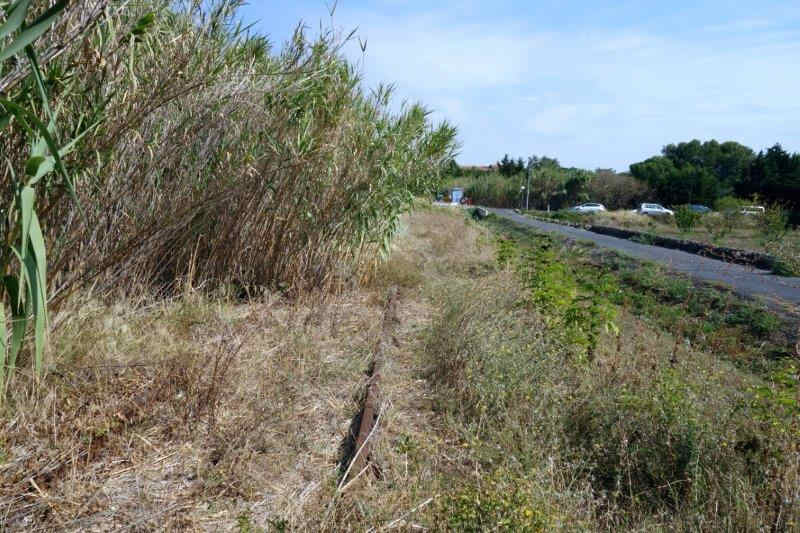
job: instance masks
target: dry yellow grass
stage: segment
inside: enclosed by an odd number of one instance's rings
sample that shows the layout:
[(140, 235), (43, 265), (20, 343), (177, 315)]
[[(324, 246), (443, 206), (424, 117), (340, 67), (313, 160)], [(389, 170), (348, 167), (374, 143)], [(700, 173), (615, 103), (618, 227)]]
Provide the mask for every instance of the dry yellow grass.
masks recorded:
[[(422, 209), (404, 221), (390, 257), (365, 284), (324, 300), (312, 293), (292, 301), (274, 293), (246, 303), (191, 292), (170, 302), (107, 305), (77, 300), (55, 320), (48, 377), (37, 385), (25, 374), (17, 374), (0, 421), (0, 518), (7, 530), (107, 531), (117, 529), (183, 531), (376, 531), (382, 528), (452, 530), (473, 518), (475, 495), (536, 531), (691, 528), (693, 516), (650, 513), (639, 507), (626, 508), (592, 484), (592, 450), (614, 449), (616, 441), (605, 432), (573, 434), (582, 419), (613, 422), (618, 397), (649, 399), (654, 383), (675, 384), (692, 417), (707, 421), (730, 409), (758, 379), (723, 360), (685, 344), (678, 332), (665, 332), (621, 308), (618, 320), (621, 337), (603, 336), (592, 365), (575, 365), (544, 319), (519, 298), (523, 290), (513, 271), (497, 268), (491, 233), (451, 210)], [(382, 383), (384, 401), (373, 456), (380, 472), (368, 470), (349, 485), (340, 486), (340, 449), (363, 394), (367, 365), (380, 330), (385, 295), (390, 286), (399, 286), (397, 340), (390, 346)], [(720, 527), (734, 519), (758, 525), (763, 507), (745, 485), (737, 514), (715, 514), (696, 504), (702, 519)], [(462, 348), (474, 358), (451, 383), (432, 380), (439, 360)], [(620, 411), (620, 430), (640, 422), (643, 438), (656, 438), (650, 411)], [(778, 480), (781, 493), (790, 494), (799, 472), (786, 469)], [(719, 442), (735, 444), (732, 421)]]
[[(347, 523), (388, 523), (433, 494), (441, 444), (426, 386), (414, 360), (419, 336), (426, 326), (430, 309), (419, 288), (425, 277), (446, 277), (455, 269), (481, 269), (492, 262), (485, 233), (453, 214), (426, 211), (406, 221), (390, 261), (380, 267), (369, 285), (322, 301), (312, 294), (291, 302), (273, 293), (247, 304), (190, 293), (178, 299), (133, 309), (125, 302), (110, 306), (91, 301), (77, 301), (59, 317), (52, 337), (51, 372), (40, 385), (22, 373), (15, 377), (0, 425), (0, 514), (7, 529), (106, 530), (124, 526), (136, 529), (207, 530), (284, 526), (293, 529), (338, 529)], [(339, 448), (357, 408), (367, 362), (379, 328), (385, 288), (391, 285), (401, 286), (400, 322), (385, 374), (386, 404), (377, 454), (383, 477), (379, 482), (364, 476), (343, 494), (337, 492)], [(466, 261), (460, 248), (468, 243), (477, 253)], [(382, 486), (378, 499), (375, 484)]]

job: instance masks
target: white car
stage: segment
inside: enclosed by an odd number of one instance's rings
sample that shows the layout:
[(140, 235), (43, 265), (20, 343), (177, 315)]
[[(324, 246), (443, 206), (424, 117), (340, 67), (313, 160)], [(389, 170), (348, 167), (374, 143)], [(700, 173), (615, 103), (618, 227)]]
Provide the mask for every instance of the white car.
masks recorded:
[(570, 211), (578, 213), (585, 213), (602, 212), (606, 211), (605, 205), (598, 203), (585, 203), (571, 208)]
[(765, 215), (765, 208), (762, 206), (746, 206), (741, 209), (740, 214), (747, 215)]
[(665, 208), (659, 204), (649, 203), (643, 203), (640, 207), (637, 212), (641, 214), (653, 216), (673, 216), (674, 212), (671, 210)]

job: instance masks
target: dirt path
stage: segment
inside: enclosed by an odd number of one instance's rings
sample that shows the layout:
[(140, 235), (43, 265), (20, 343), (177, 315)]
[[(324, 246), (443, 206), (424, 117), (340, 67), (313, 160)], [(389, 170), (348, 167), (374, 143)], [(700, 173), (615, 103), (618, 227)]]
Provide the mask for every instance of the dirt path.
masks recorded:
[(702, 281), (724, 283), (740, 294), (751, 297), (761, 297), (777, 304), (788, 304), (796, 307), (800, 306), (800, 278), (792, 278), (775, 276), (766, 271), (740, 265), (719, 261), (680, 251), (648, 245), (591, 232), (581, 229), (563, 225), (543, 222), (520, 215), (509, 209), (500, 209), (490, 208), (489, 211), (519, 224), (528, 226), (547, 232), (559, 233), (577, 239), (592, 241), (599, 246), (616, 250), (633, 257), (653, 261)]

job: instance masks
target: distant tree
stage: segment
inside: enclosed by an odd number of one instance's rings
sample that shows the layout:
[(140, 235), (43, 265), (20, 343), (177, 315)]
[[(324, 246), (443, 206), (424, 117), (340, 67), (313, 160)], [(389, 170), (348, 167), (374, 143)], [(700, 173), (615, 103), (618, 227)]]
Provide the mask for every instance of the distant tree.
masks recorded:
[(587, 187), (594, 175), (591, 171), (577, 168), (571, 168), (566, 170), (566, 179), (564, 185), (564, 189), (565, 201), (569, 204), (587, 201), (589, 199), (586, 191)]
[(780, 144), (776, 144), (764, 152), (760, 152), (755, 158), (749, 168), (746, 177), (737, 184), (736, 194), (743, 197), (748, 197), (757, 195), (769, 203), (781, 204), (793, 211), (792, 222), (796, 224), (800, 221), (800, 173), (800, 154), (790, 154), (784, 150)]
[(642, 162), (630, 165), (630, 173), (637, 179), (647, 184), (655, 191), (660, 194), (669, 187), (668, 183), (672, 175), (676, 172), (676, 168), (671, 159), (663, 156), (654, 156)]
[[(741, 180), (745, 178), (749, 167), (755, 156), (753, 149), (732, 141), (725, 142), (721, 144), (713, 139), (703, 143), (696, 139), (688, 142), (667, 145), (662, 150), (662, 154), (673, 162), (676, 168), (681, 169), (691, 167), (708, 171), (717, 181), (715, 188), (716, 199), (730, 194)], [(685, 175), (692, 176), (691, 171)]]
[(559, 161), (555, 158), (550, 158), (546, 156), (542, 156), (541, 158), (533, 156), (528, 160), (532, 162), (532, 168), (537, 169), (547, 167), (561, 167)]
[(629, 173), (617, 173), (610, 169), (597, 169), (586, 187), (587, 200), (601, 203), (610, 209), (630, 208), (649, 200), (651, 195), (648, 185), (644, 182), (635, 178)]
[(541, 165), (533, 171), (533, 178), (531, 182), (531, 193), (541, 201), (540, 206), (550, 211), (555, 198), (562, 195), (566, 196), (566, 183), (568, 178), (566, 171), (556, 164), (552, 164)]
[(750, 166), (755, 156), (750, 148), (732, 141), (720, 143), (714, 140), (703, 142), (696, 139), (691, 141), (667, 145), (663, 147), (661, 156), (652, 157), (644, 161), (631, 166), (631, 172), (634, 176), (650, 186), (662, 202), (671, 204), (690, 203), (701, 203), (712, 205), (719, 198), (729, 195), (740, 186), (747, 178)]
[[(666, 156), (651, 157), (643, 162), (631, 165), (630, 169), (633, 176), (647, 184), (656, 194), (659, 201), (672, 205), (698, 203), (713, 205), (714, 201), (721, 196), (724, 191), (720, 186), (719, 181), (711, 171), (702, 165), (702, 161), (690, 154), (688, 159), (682, 161), (680, 166), (676, 165), (670, 157)], [(689, 159), (696, 163), (688, 163)]]
[(516, 162), (506, 154), (505, 154), (502, 160), (497, 163), (497, 169), (500, 174), (507, 177), (513, 176), (516, 172)]

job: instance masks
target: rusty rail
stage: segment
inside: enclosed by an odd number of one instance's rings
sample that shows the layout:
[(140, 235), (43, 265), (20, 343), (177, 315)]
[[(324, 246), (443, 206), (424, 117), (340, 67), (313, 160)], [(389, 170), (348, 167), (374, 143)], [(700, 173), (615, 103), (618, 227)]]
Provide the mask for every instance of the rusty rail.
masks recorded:
[(353, 431), (355, 424), (351, 428), (351, 434), (347, 437), (354, 439), (352, 447), (352, 456), (343, 460), (342, 465), (347, 465), (339, 485), (340, 489), (353, 481), (371, 466), (378, 472), (377, 466), (372, 457), (372, 452), (379, 419), (382, 399), (380, 385), (385, 362), (388, 345), (392, 342), (394, 326), (398, 323), (397, 310), (398, 289), (393, 286), (388, 293), (383, 315), (381, 331), (375, 346), (367, 374), (366, 388), (362, 407), (355, 420), (359, 420), (357, 434)]

